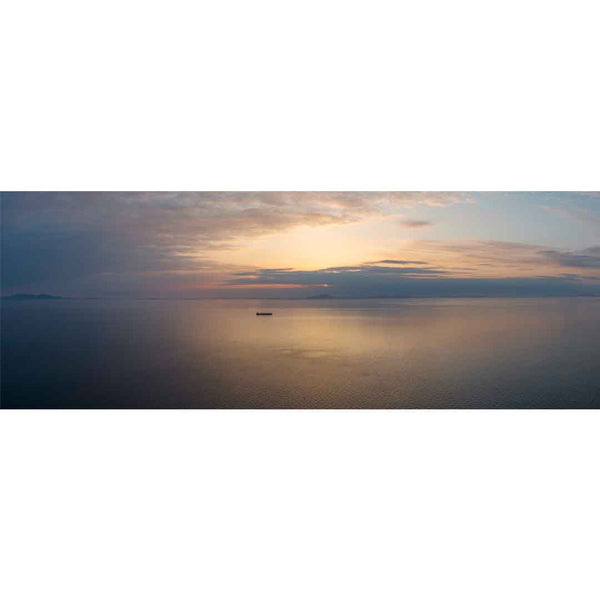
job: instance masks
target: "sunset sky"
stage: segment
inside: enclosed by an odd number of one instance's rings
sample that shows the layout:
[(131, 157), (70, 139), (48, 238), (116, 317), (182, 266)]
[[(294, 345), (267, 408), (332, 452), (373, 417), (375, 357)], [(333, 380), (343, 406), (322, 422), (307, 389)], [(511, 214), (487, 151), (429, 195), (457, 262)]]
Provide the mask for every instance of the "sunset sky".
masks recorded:
[(217, 192), (36, 193), (2, 193), (2, 294), (45, 293), (72, 296), (146, 297), (304, 297), (325, 294), (336, 296), (543, 295), (600, 294), (600, 193), (586, 192)]

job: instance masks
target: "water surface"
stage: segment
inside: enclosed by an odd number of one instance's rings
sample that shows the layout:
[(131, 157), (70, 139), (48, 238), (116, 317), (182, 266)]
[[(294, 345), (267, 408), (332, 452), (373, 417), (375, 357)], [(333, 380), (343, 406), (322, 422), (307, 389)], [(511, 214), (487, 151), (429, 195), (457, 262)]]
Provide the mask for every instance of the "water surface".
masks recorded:
[[(245, 300), (59, 300), (3, 302), (2, 310), (2, 408), (547, 408), (600, 408), (600, 298), (522, 299), (487, 299), (269, 301)], [(256, 317), (256, 310), (274, 312), (272, 317)]]

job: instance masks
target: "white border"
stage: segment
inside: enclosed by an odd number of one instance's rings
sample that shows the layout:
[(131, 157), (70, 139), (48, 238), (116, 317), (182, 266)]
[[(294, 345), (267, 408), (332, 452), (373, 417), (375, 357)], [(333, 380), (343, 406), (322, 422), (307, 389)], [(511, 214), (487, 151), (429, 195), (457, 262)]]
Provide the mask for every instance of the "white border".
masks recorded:
[(164, 1), (108, 0), (93, 6), (74, 0), (2, 2), (0, 125), (0, 190), (597, 190), (600, 80), (597, 75), (599, 7), (596, 1), (509, 0), (486, 2), (474, 0), (373, 1), (309, 0), (283, 3), (279, 0)]
[(171, 411), (17, 411), (0, 414), (2, 496), (0, 556), (3, 596), (12, 600), (47, 598), (54, 600), (199, 598), (267, 600), (401, 598), (596, 600), (600, 588), (597, 575), (597, 541), (599, 537), (597, 458), (600, 446), (598, 413), (565, 411)]

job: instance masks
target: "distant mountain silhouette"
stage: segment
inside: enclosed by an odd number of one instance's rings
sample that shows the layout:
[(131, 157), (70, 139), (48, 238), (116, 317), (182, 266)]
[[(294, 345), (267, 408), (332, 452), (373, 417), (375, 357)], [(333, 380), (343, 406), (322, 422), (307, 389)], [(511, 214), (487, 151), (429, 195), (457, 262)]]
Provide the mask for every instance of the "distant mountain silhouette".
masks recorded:
[(64, 297), (47, 294), (14, 294), (7, 296), (2, 296), (2, 300), (45, 300), (64, 299)]
[(307, 297), (307, 299), (330, 299), (334, 298), (334, 297), (328, 294), (319, 294), (321, 295), (316, 295)]

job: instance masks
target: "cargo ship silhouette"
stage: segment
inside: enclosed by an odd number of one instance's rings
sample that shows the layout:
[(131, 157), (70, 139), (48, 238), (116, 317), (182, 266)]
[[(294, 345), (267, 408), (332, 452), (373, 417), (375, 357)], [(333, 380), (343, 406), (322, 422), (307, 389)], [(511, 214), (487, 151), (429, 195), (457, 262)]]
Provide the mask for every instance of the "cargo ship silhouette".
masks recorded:
[(256, 316), (270, 316), (274, 313), (270, 312), (258, 312), (257, 311)]

